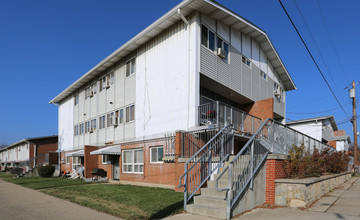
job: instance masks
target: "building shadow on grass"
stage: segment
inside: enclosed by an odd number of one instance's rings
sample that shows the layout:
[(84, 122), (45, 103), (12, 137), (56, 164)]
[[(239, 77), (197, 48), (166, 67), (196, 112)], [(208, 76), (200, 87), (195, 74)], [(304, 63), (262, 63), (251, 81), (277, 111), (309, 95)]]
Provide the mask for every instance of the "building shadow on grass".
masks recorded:
[(182, 210), (184, 205), (184, 203), (183, 201), (179, 201), (179, 202), (172, 204), (160, 210), (152, 215), (151, 215), (149, 219), (159, 219), (164, 218), (172, 214), (177, 210)]

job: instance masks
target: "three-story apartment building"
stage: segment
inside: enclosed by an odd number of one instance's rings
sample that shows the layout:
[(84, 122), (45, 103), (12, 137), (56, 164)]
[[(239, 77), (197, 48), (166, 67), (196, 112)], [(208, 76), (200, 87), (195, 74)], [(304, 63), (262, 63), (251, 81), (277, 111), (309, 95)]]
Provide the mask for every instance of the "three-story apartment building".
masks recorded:
[(163, 184), (174, 188), (182, 171), (176, 152), (166, 153), (168, 139), (175, 131), (189, 131), (208, 124), (220, 125), (235, 117), (232, 112), (246, 112), (261, 119), (272, 118), (284, 123), (285, 114), (286, 92), (296, 88), (287, 70), (266, 33), (258, 27), (230, 10), (212, 0), (184, 0), (148, 27), (111, 54), (49, 102), (59, 104), (59, 150), (61, 154), (61, 170), (70, 170), (81, 164), (85, 164), (86, 172), (85, 176), (89, 179), (92, 168), (104, 168), (108, 173), (109, 178), (125, 181), (134, 181)]

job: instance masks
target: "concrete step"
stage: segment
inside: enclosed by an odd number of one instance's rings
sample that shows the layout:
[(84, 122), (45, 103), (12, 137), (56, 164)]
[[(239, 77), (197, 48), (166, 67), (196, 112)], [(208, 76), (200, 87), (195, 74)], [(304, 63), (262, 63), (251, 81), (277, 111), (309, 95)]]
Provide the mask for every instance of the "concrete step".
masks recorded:
[(187, 206), (187, 212), (194, 214), (196, 214), (210, 217), (222, 219), (226, 219), (226, 209), (216, 208), (193, 204)]
[(213, 188), (202, 188), (201, 191), (201, 195), (206, 196), (204, 197), (208, 197), (224, 199), (226, 198), (227, 191), (222, 191), (220, 192)]
[[(226, 179), (222, 180), (224, 179), (222, 179), (218, 181), (218, 185), (219, 189), (229, 188), (228, 187), (228, 180)], [(215, 189), (215, 180), (211, 180), (213, 181), (208, 181), (207, 184), (207, 188), (210, 188)]]
[(227, 210), (226, 209), (227, 205), (227, 201), (223, 198), (222, 200), (221, 198), (207, 197), (202, 195), (200, 196), (195, 196), (194, 199), (194, 204), (206, 207), (219, 208)]

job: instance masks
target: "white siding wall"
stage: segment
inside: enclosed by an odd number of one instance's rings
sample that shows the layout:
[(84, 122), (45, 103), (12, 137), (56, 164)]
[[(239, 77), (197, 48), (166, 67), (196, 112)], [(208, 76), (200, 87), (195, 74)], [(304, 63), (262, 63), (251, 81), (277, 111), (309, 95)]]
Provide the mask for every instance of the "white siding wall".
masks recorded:
[(58, 131), (58, 136), (59, 140), (58, 142), (59, 150), (63, 151), (64, 150), (68, 150), (73, 148), (73, 128), (74, 108), (74, 101), (73, 97), (71, 97), (60, 104), (59, 107), (58, 118), (59, 116)]
[[(196, 23), (196, 17), (194, 16), (190, 21), (191, 25), (189, 30), (182, 21), (178, 23), (148, 43), (139, 51), (137, 59), (136, 85), (136, 135), (137, 137), (168, 132), (180, 129), (185, 129), (195, 126), (196, 120), (196, 109), (199, 91), (198, 86), (195, 86), (198, 76), (196, 58), (196, 53), (199, 43), (196, 36), (199, 36), (199, 27)], [(189, 43), (189, 37), (191, 37), (191, 41)]]
[(322, 128), (323, 124), (320, 122), (316, 123), (314, 122), (310, 122), (308, 123), (304, 123), (297, 125), (290, 125), (288, 126), (296, 130), (308, 135), (308, 136), (312, 137), (317, 140), (321, 141), (322, 139)]

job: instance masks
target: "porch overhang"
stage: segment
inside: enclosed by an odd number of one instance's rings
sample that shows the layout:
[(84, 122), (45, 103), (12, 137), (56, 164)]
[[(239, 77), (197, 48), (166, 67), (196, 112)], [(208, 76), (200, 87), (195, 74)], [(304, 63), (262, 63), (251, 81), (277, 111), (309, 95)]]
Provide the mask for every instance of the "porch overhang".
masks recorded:
[(112, 146), (103, 148), (90, 152), (90, 155), (121, 155), (121, 146), (119, 145), (115, 146)]
[(84, 150), (78, 150), (80, 151), (70, 152), (72, 153), (67, 153), (66, 156), (77, 157), (84, 157)]

